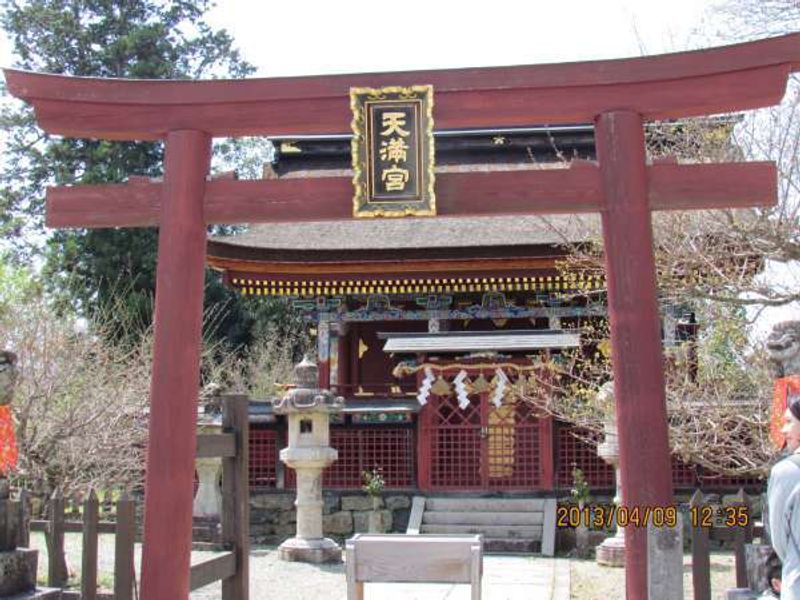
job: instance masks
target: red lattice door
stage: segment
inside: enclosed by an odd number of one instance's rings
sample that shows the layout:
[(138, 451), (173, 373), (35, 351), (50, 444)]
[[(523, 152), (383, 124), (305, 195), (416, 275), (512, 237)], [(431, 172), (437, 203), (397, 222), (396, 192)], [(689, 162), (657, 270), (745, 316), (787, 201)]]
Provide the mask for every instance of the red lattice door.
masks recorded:
[(539, 443), (539, 422), (529, 404), (508, 397), (499, 408), (489, 402), (488, 394), (469, 396), (470, 404), (462, 409), (454, 396), (432, 397), (425, 410), (430, 411), (423, 426), (422, 436), (430, 443), (427, 455), (430, 461), (430, 488), (446, 490), (531, 490), (540, 485)]

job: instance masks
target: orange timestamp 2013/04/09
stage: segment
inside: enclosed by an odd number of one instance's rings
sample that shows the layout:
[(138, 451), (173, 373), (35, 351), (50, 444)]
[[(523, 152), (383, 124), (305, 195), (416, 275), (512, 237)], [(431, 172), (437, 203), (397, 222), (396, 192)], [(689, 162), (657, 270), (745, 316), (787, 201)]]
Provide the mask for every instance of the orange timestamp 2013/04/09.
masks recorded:
[[(621, 527), (676, 527), (681, 510), (676, 505), (660, 506), (645, 505), (641, 506), (631, 506), (606, 504), (587, 506), (566, 505), (558, 507), (556, 517), (557, 526), (563, 528), (583, 526), (594, 528), (609, 528), (615, 524)], [(750, 523), (750, 515), (746, 505), (719, 506), (709, 505), (689, 506), (688, 517), (691, 527), (710, 527), (716, 525), (727, 527), (747, 527)]]

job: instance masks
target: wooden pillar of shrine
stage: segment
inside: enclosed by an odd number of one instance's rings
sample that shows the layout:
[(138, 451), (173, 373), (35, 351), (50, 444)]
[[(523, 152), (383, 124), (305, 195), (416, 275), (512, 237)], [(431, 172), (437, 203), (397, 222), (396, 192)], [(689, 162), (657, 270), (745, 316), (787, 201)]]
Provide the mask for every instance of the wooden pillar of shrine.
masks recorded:
[[(643, 122), (640, 115), (631, 111), (616, 111), (602, 114), (596, 119), (596, 144), (605, 198), (602, 220), (608, 291), (608, 308), (611, 330), (612, 359), (620, 451), (620, 476), (626, 506), (633, 507), (672, 505), (672, 491), (662, 351), (659, 327), (650, 209), (649, 205)], [(647, 600), (647, 528), (626, 527), (626, 595), (629, 600)]]
[(337, 329), (336, 344), (337, 348), (336, 381), (338, 392), (341, 395), (345, 394), (346, 386), (351, 382), (349, 378), (349, 367), (350, 361), (349, 348), (350, 328), (347, 323), (337, 323)]
[(330, 352), (331, 352), (331, 324), (327, 317), (320, 316), (317, 325), (317, 354), (318, 376), (318, 387), (321, 389), (329, 389), (331, 385)]
[(148, 600), (161, 598), (188, 599), (192, 529), (192, 504), (196, 446), (196, 424), (200, 365), (206, 235), (203, 201), (210, 158), (210, 137), (202, 131), (171, 131), (166, 138), (165, 172), (160, 213), (150, 421), (147, 459), (142, 582), (142, 597)]
[[(431, 491), (431, 422), (433, 414), (433, 408), (430, 403), (436, 401), (432, 394), (428, 397), (428, 403), (423, 406), (417, 414), (417, 425), (416, 429), (417, 439), (417, 453), (416, 460), (417, 486), (421, 492)], [(425, 373), (421, 370), (416, 373), (417, 385), (417, 390), (420, 389)], [(417, 354), (417, 363), (422, 364), (426, 359), (425, 354)]]
[[(539, 436), (540, 490), (554, 490), (556, 485), (555, 462), (555, 418), (545, 410), (538, 410)], [(552, 384), (553, 374), (548, 370), (541, 369), (535, 375), (541, 379), (541, 393), (549, 395), (554, 388)], [(550, 329), (560, 329), (560, 318), (550, 316), (549, 321)], [(546, 352), (546, 360), (550, 361), (551, 355), (549, 348)], [(558, 327), (553, 327), (553, 319), (558, 319)], [(521, 379), (526, 375), (520, 374)]]
[(544, 414), (539, 417), (539, 451), (540, 473), (540, 488), (543, 490), (555, 490), (555, 469), (554, 446), (554, 418), (550, 415)]

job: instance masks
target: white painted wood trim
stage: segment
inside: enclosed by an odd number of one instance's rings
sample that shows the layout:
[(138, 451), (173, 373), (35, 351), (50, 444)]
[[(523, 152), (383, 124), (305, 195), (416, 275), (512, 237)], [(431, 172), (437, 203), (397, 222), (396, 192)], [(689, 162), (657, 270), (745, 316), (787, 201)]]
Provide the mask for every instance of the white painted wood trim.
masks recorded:
[(426, 502), (426, 498), (421, 496), (414, 496), (412, 502), (412, 507), (407, 528), (406, 534), (419, 534), (421, 525)]

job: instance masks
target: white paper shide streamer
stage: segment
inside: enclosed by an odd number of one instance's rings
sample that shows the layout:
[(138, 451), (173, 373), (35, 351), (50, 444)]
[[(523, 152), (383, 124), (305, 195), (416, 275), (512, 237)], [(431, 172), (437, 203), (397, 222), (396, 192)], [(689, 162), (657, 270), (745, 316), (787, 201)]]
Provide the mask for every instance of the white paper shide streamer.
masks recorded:
[(505, 373), (499, 368), (496, 371), (496, 387), (494, 391), (492, 401), (498, 409), (501, 406), (506, 387), (509, 382), (509, 380)]
[(435, 377), (431, 369), (428, 367), (424, 369), (425, 376), (422, 382), (417, 398), (420, 405), (424, 405), (427, 403), (431, 388), (434, 383)]
[(465, 370), (461, 370), (453, 380), (458, 401), (459, 407), (463, 410), (469, 406), (470, 402), (467, 394), (467, 390), (464, 381), (467, 377), (467, 373)]

